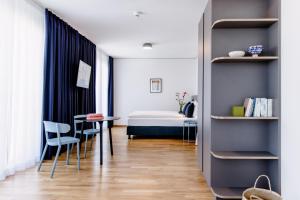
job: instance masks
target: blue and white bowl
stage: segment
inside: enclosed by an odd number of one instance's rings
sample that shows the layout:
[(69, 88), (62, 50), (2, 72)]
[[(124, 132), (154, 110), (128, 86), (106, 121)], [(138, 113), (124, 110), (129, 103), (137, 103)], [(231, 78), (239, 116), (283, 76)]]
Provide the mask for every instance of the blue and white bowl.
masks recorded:
[(252, 54), (253, 57), (258, 57), (258, 55), (262, 53), (263, 49), (263, 45), (254, 45), (256, 46), (251, 46), (248, 48), (248, 52), (251, 54)]

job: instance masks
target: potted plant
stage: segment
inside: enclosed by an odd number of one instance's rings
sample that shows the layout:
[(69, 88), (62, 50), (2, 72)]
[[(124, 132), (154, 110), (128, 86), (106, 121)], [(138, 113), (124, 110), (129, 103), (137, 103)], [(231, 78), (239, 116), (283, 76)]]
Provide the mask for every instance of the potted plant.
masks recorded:
[(188, 92), (184, 91), (180, 93), (178, 93), (180, 92), (176, 93), (176, 101), (178, 102), (179, 106), (179, 113), (183, 113), (182, 109), (186, 102), (185, 103), (185, 98), (187, 94), (187, 93)]

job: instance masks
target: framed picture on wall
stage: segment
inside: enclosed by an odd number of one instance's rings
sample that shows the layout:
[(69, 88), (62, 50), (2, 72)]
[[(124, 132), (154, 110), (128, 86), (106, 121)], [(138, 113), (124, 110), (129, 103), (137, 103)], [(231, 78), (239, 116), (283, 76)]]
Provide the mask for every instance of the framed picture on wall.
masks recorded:
[(150, 93), (162, 93), (162, 79), (160, 78), (151, 78), (150, 81)]

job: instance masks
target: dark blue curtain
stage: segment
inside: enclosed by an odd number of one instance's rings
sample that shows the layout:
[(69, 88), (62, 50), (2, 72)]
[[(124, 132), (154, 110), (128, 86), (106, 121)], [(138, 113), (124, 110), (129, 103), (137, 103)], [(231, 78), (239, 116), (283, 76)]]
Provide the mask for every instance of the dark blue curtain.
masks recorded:
[[(114, 68), (113, 64), (114, 60), (113, 58), (109, 56), (108, 75), (108, 116), (113, 116), (114, 114), (114, 72)], [(110, 129), (113, 125), (113, 121), (109, 122), (108, 121), (108, 126)]]
[[(70, 124), (73, 128), (73, 116), (78, 114), (93, 113), (95, 112), (95, 84), (96, 46), (90, 41), (62, 20), (46, 9), (45, 13), (46, 35), (44, 73), (44, 85), (43, 108), (43, 120), (46, 120)], [(78, 69), (80, 59), (92, 67), (89, 89), (85, 89), (76, 87)], [(49, 159), (56, 152), (54, 148), (49, 148), (45, 158)], [(42, 134), (42, 149), (45, 144), (45, 137), (43, 132)]]

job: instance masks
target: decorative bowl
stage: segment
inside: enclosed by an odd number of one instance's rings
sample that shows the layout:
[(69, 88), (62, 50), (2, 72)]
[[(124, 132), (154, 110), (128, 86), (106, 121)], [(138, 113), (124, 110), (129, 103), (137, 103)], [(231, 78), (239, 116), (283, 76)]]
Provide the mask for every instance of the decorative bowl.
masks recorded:
[(258, 55), (262, 53), (263, 49), (263, 45), (254, 45), (256, 46), (251, 46), (248, 48), (248, 52), (251, 54), (252, 54), (253, 57), (258, 57)]
[(241, 57), (245, 56), (245, 51), (232, 51), (228, 53), (229, 57)]

